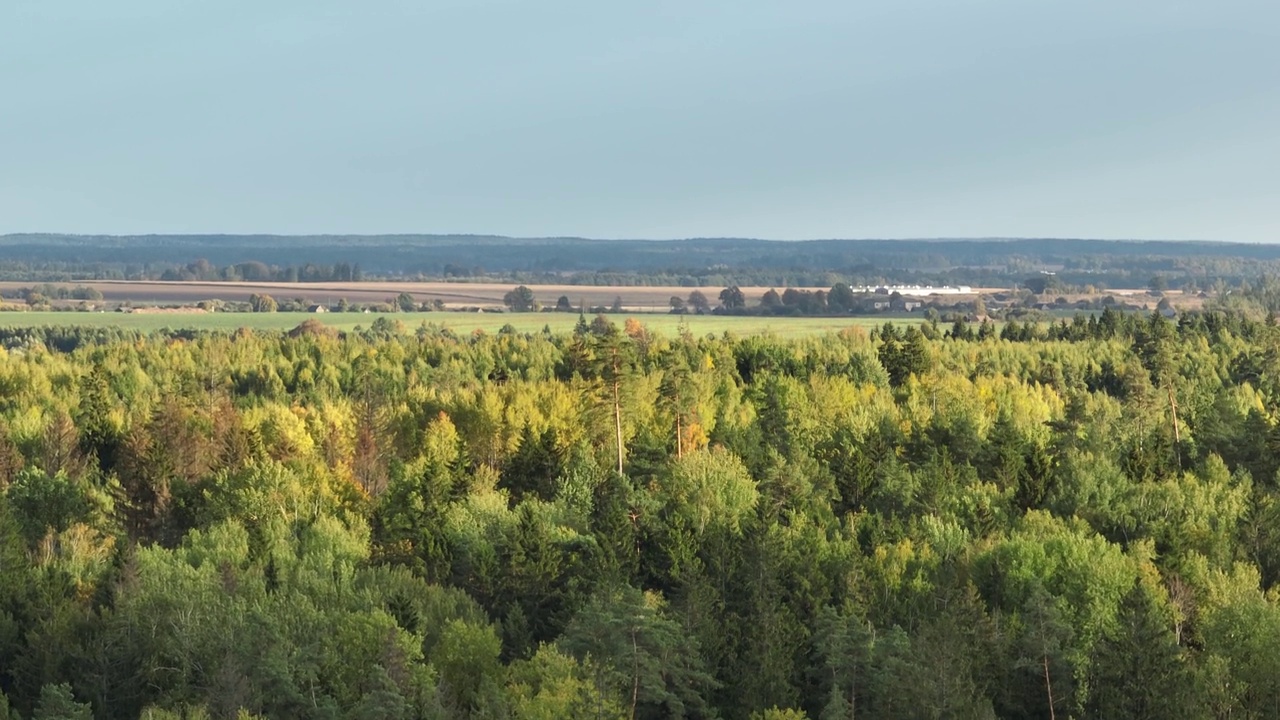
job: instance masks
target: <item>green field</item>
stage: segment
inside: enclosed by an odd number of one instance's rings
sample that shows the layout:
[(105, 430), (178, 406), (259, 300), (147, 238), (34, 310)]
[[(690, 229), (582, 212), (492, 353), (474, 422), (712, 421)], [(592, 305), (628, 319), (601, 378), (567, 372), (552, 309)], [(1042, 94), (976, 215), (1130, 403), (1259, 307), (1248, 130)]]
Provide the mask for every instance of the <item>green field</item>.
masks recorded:
[[(148, 331), (166, 329), (233, 330), (241, 327), (270, 330), (290, 329), (309, 319), (315, 319), (339, 330), (350, 330), (368, 326), (383, 315), (370, 314), (248, 313), (173, 314), (138, 314), (70, 312), (0, 312), (0, 328), (53, 326), (116, 327)], [(914, 322), (910, 317), (809, 318), (736, 317), (732, 316), (682, 316), (656, 314), (634, 316), (650, 329), (665, 335), (674, 335), (682, 322), (695, 334), (731, 332), (741, 335), (772, 334), (782, 338), (835, 332), (852, 326), (871, 327), (891, 319), (896, 322)], [(509, 324), (522, 332), (537, 332), (548, 325), (554, 333), (570, 332), (578, 319), (578, 315), (557, 313), (491, 314), (441, 312), (385, 315), (411, 329), (425, 322), (444, 326), (462, 334), (477, 330), (492, 333)], [(628, 315), (609, 316), (620, 325)]]

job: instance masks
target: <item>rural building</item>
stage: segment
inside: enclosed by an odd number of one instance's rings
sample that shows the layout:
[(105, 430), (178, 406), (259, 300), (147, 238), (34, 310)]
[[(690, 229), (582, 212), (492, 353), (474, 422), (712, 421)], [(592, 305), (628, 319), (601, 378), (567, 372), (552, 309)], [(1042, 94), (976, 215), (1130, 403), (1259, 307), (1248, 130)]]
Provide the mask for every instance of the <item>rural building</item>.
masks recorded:
[(915, 296), (960, 295), (973, 293), (971, 286), (943, 286), (939, 287), (914, 285), (883, 285), (875, 287), (865, 286), (851, 288), (854, 293), (893, 294)]

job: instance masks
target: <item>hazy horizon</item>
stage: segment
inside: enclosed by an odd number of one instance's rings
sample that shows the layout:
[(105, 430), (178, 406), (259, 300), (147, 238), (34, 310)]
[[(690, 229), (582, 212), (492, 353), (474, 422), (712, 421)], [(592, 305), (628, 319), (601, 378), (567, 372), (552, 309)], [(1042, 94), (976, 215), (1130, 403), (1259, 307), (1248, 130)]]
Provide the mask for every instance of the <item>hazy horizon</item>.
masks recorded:
[(456, 234), (607, 239), (1105, 239), (1280, 242), (1280, 135), (1280, 5), (1258, 1), (1106, 3), (1094, 0), (1048, 7), (1003, 0), (840, 3), (823, 1), (601, 4), (575, 0), (481, 0), (251, 3), (184, 0), (18, 0), (0, 5), (0, 82), (7, 107), (0, 114), (0, 233), (115, 235), (184, 234)]
[(288, 239), (315, 238), (393, 238), (408, 237), (435, 238), (472, 238), (523, 241), (553, 240), (599, 242), (645, 242), (668, 243), (692, 241), (732, 241), (788, 243), (843, 242), (962, 243), (1039, 241), (1048, 242), (1163, 243), (1213, 244), (1230, 245), (1280, 244), (1276, 241), (1238, 241), (1201, 238), (1157, 238), (1016, 236), (918, 237), (813, 237), (785, 238), (750, 236), (732, 236), (612, 237), (569, 235), (511, 235), (477, 232), (391, 232), (377, 233), (345, 232), (278, 233), (264, 232), (191, 232), (97, 233), (93, 232), (75, 233), (52, 231), (0, 232), (0, 238), (37, 236), (91, 238), (138, 238), (161, 237), (204, 238), (216, 237), (241, 238), (262, 237)]

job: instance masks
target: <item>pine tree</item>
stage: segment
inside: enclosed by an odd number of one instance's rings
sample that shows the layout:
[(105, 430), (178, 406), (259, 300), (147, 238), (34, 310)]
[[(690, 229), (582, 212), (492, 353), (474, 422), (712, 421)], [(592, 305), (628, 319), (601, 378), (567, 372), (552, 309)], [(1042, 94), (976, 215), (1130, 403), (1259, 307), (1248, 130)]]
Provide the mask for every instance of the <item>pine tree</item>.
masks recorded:
[(526, 425), (522, 431), (519, 446), (507, 463), (501, 474), (501, 485), (511, 491), (513, 503), (517, 503), (528, 494), (545, 501), (551, 501), (556, 495), (556, 481), (562, 470), (563, 463), (555, 431), (549, 427), (539, 435), (534, 433), (530, 426)]
[(890, 383), (893, 387), (898, 387), (904, 379), (901, 374), (900, 343), (891, 324), (886, 323), (885, 329), (881, 334), (881, 344), (877, 351), (877, 355), (881, 365), (889, 377)]
[[(601, 384), (605, 403), (610, 404), (615, 433), (615, 444), (618, 474), (623, 475), (625, 450), (622, 425), (623, 383), (628, 373), (631, 360), (631, 346), (626, 337), (601, 315), (593, 325), (592, 332), (595, 337), (594, 348), (596, 376)], [(603, 318), (605, 327), (595, 327)]]
[(1151, 590), (1139, 581), (1122, 600), (1116, 627), (1100, 641), (1094, 660), (1091, 686), (1090, 715), (1101, 718), (1164, 718), (1182, 716), (1187, 707), (1183, 691), (1188, 683), (1177, 642)]
[(687, 363), (679, 353), (671, 353), (664, 363), (662, 380), (659, 391), (662, 403), (670, 413), (674, 422), (674, 434), (677, 460), (685, 454), (685, 436), (690, 423), (695, 421), (696, 400), (692, 374)]
[(629, 479), (609, 472), (595, 488), (590, 523), (592, 533), (600, 547), (602, 571), (604, 577), (618, 584), (629, 584), (640, 572), (640, 512), (635, 489)]
[(62, 473), (73, 478), (80, 478), (85, 471), (88, 463), (80, 448), (79, 433), (71, 417), (66, 412), (58, 412), (47, 425), (40, 446), (40, 466), (49, 477)]
[(106, 374), (101, 366), (97, 366), (85, 379), (81, 391), (76, 423), (80, 431), (80, 448), (85, 455), (96, 459), (99, 468), (106, 474), (115, 468), (122, 440), (121, 433), (110, 421), (110, 415), (117, 402), (110, 389)]
[(1020, 653), (1016, 665), (1030, 676), (1031, 684), (1038, 687), (1038, 702), (1032, 701), (1029, 706), (1034, 709), (1038, 705), (1051, 720), (1055, 720), (1060, 710), (1069, 709), (1075, 691), (1072, 683), (1073, 671), (1065, 656), (1074, 634), (1057, 607), (1055, 598), (1037, 585), (1023, 608)]
[(70, 684), (45, 685), (41, 690), (39, 701), (32, 716), (33, 720), (91, 720), (93, 715), (89, 704), (76, 702)]

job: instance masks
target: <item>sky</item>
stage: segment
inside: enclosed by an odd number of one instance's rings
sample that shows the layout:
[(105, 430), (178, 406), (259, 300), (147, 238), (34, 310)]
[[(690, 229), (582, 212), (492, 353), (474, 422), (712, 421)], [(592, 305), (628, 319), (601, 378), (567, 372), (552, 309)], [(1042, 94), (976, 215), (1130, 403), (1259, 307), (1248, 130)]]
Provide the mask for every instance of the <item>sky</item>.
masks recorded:
[(745, 237), (777, 238), (1071, 237), (1280, 241), (1280, 3), (1273, 0), (643, 0), (0, 0), (0, 232), (139, 233), (463, 233), (614, 238)]

